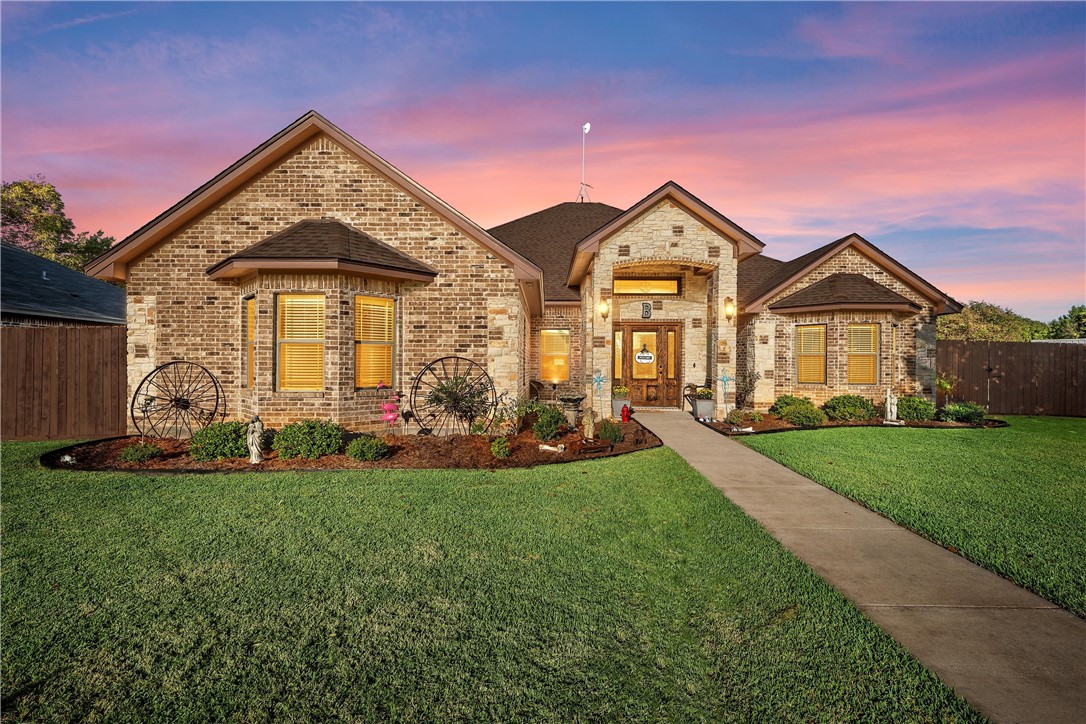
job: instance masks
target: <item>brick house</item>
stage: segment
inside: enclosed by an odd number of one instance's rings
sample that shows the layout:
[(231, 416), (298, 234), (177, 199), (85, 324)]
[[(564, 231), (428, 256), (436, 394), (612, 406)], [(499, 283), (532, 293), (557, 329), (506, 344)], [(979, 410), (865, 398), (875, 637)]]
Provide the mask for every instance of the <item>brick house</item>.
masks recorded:
[(960, 309), (957, 303), (855, 234), (787, 263), (765, 257), (761, 241), (671, 181), (626, 210), (597, 203), (564, 203), (485, 231), (315, 112), (309, 112), (88, 265), (88, 274), (127, 284), (129, 394), (155, 366), (180, 358), (206, 366), (222, 383), (233, 419), (258, 413), (270, 426), (305, 417), (333, 418), (352, 429), (375, 428), (380, 417), (378, 381), (405, 389), (428, 361), (451, 354), (485, 366), (499, 392), (522, 398), (536, 380), (547, 394), (587, 389), (595, 369), (627, 387), (635, 407), (680, 407), (683, 385), (712, 383), (723, 374), (752, 380), (748, 403), (763, 409), (784, 391), (824, 399), (846, 391), (878, 398), (887, 388), (933, 395), (935, 316)]

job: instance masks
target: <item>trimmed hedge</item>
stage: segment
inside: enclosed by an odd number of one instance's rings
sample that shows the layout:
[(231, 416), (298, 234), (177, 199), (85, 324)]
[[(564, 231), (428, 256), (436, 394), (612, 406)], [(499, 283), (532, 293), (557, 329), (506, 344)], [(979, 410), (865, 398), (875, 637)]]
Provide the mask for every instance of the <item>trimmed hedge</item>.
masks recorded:
[(124, 448), (121, 452), (119, 456), (122, 461), (129, 462), (143, 462), (161, 456), (163, 451), (156, 445), (152, 443), (137, 443)]
[(536, 437), (542, 442), (547, 442), (552, 441), (558, 438), (562, 428), (567, 426), (568, 422), (564, 414), (559, 408), (552, 406), (547, 406), (539, 412), (538, 418), (533, 427), (533, 431)]
[(376, 461), (388, 456), (390, 448), (386, 442), (382, 439), (373, 435), (364, 434), (350, 442), (345, 449), (345, 454), (354, 459), (362, 461)]
[(877, 417), (877, 412), (875, 406), (868, 398), (857, 395), (838, 395), (827, 401), (822, 408), (829, 419), (840, 421), (867, 420)]
[(343, 446), (343, 428), (332, 421), (305, 420), (285, 425), (275, 436), (271, 448), (278, 452), (280, 459), (289, 459), (297, 457), (312, 459), (339, 453)]
[(801, 427), (817, 427), (826, 424), (827, 420), (826, 414), (820, 409), (810, 404), (793, 404), (785, 409), (782, 419), (794, 425)]
[(795, 405), (804, 405), (813, 407), (813, 402), (808, 398), (785, 394), (778, 397), (768, 411), (782, 417), (788, 408)]
[(938, 416), (940, 420), (966, 423), (974, 426), (978, 426), (982, 425), (987, 414), (985, 408), (973, 402), (958, 402), (954, 403), (949, 403), (939, 412)]
[(194, 433), (190, 441), (190, 453), (194, 460), (205, 462), (226, 458), (238, 458), (248, 456), (247, 438), (248, 426), (243, 422), (220, 422), (210, 424)]
[(906, 421), (923, 421), (932, 420), (935, 415), (935, 407), (934, 403), (923, 398), (912, 396), (898, 398), (897, 407), (897, 415), (898, 419)]

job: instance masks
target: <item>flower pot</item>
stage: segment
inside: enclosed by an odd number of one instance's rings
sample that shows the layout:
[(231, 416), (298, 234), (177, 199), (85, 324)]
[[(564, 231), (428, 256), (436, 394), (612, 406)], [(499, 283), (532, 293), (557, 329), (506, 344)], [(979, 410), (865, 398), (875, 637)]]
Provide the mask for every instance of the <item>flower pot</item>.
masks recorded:
[(695, 416), (699, 419), (711, 419), (714, 408), (714, 399), (693, 398)]
[(620, 420), (622, 407), (630, 404), (628, 398), (621, 398), (619, 399), (612, 399), (612, 417)]

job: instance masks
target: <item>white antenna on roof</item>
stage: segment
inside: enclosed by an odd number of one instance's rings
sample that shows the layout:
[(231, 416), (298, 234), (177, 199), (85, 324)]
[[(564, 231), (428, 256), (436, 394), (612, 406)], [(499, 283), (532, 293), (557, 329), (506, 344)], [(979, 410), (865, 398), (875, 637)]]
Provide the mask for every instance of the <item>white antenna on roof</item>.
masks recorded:
[(584, 202), (586, 199), (590, 202), (586, 189), (593, 188), (585, 182), (585, 138), (591, 129), (591, 124), (586, 122), (582, 128), (582, 170), (580, 190), (577, 200), (579, 202)]

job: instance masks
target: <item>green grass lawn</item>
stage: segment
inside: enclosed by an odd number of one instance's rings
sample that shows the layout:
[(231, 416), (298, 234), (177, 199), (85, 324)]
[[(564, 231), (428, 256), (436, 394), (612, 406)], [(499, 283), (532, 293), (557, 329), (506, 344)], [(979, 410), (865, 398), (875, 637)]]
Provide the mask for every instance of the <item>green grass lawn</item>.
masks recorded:
[(607, 460), (510, 471), (398, 471), (168, 476), (62, 472), (40, 469), (34, 460), (51, 445), (6, 443), (3, 447), (2, 688), (4, 719), (94, 719), (194, 721), (218, 719), (596, 720), (975, 721), (981, 717), (667, 448)]
[(1001, 429), (919, 429), (845, 428), (745, 437), (743, 443), (800, 473), (864, 505), (995, 572), (1082, 616), (1086, 615), (1086, 556), (1083, 545), (1086, 528), (1086, 419), (1039, 417), (1006, 417), (1011, 426)]

